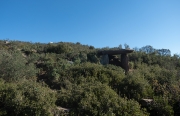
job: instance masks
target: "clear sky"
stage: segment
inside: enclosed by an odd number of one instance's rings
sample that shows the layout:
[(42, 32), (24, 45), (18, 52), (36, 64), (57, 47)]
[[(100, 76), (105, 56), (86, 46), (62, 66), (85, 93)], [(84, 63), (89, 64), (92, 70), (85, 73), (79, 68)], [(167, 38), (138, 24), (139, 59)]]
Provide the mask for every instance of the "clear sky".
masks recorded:
[(33, 42), (40, 42), (44, 43), (53, 42), (72, 42), (74, 43), (79, 42), (86, 45), (91, 45), (97, 48), (106, 47), (116, 47), (120, 44), (124, 45), (126, 43), (132, 48), (137, 47), (139, 48), (144, 46), (149, 45), (153, 46), (154, 48), (161, 49), (161, 48), (170, 49), (172, 53), (180, 53), (180, 0), (0, 0), (0, 39), (2, 40), (6, 39)]

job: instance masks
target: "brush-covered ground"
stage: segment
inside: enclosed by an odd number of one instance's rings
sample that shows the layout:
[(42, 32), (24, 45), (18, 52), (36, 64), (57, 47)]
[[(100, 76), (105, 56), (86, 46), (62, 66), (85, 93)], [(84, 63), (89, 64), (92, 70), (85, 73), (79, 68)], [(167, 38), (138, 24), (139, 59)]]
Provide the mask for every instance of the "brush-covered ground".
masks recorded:
[[(9, 41), (1, 40), (0, 43), (0, 116), (61, 116), (65, 115), (76, 116), (151, 116), (176, 116), (180, 115), (180, 55), (175, 54), (171, 56), (170, 50), (166, 49), (155, 49), (151, 46), (145, 46), (141, 48), (133, 48), (134, 52), (129, 55), (129, 63), (130, 71), (125, 75), (124, 70), (120, 67), (112, 65), (101, 65), (101, 57), (96, 52), (100, 50), (117, 49), (121, 49), (121, 47), (107, 48), (109, 47), (101, 48), (96, 48), (92, 46), (82, 45), (79, 42), (75, 43), (70, 43), (64, 42), (44, 44), (42, 43), (34, 43), (18, 41)], [(140, 102), (143, 99), (149, 99), (153, 101), (143, 106)], [(125, 43), (125, 50), (130, 47)]]

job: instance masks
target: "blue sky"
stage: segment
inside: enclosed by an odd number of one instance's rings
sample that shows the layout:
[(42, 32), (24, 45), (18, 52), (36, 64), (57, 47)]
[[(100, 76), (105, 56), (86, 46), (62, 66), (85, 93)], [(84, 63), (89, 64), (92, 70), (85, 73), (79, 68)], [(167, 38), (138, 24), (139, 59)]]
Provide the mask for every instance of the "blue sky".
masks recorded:
[(107, 47), (116, 47), (120, 44), (124, 45), (126, 43), (132, 48), (137, 47), (139, 48), (144, 46), (149, 45), (153, 46), (154, 48), (161, 49), (161, 48), (170, 49), (172, 53), (180, 53), (180, 0), (0, 0), (0, 39), (2, 40), (7, 39), (34, 42), (40, 42), (44, 43), (53, 42), (72, 42), (74, 43), (79, 42), (82, 44), (95, 46), (96, 48)]

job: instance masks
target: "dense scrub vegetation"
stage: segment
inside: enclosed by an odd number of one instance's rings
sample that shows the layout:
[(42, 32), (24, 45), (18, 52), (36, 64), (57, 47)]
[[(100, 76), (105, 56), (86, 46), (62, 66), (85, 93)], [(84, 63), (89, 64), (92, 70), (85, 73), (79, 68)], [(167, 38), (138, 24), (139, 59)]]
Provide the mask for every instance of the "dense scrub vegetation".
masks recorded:
[[(175, 53), (172, 57), (169, 49), (155, 49), (151, 46), (145, 46), (139, 49), (135, 48), (133, 53), (129, 54), (129, 64), (130, 70), (126, 76), (124, 70), (120, 67), (108, 64), (103, 66), (100, 62), (102, 57), (97, 54), (97, 50), (116, 49), (122, 49), (122, 44), (118, 47), (97, 49), (92, 46), (82, 45), (79, 42), (75, 43), (67, 43), (63, 42), (46, 44), (38, 43), (33, 43), (17, 41), (9, 41), (1, 40), (0, 44), (0, 116), (55, 116), (67, 115), (92, 116), (147, 116), (176, 116), (180, 115), (180, 56)], [(144, 107), (141, 103), (141, 99), (151, 99), (154, 101), (145, 106)], [(124, 48), (129, 49), (129, 47), (126, 43)], [(62, 111), (66, 108), (68, 112)]]

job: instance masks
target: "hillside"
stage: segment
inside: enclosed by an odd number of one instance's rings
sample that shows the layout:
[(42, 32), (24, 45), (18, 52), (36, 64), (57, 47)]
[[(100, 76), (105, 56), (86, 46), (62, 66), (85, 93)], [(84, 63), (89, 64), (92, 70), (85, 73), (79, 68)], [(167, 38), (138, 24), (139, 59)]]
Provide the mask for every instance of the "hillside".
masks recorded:
[[(176, 116), (180, 115), (180, 56), (176, 54), (172, 55), (169, 49), (156, 49), (149, 45), (139, 48), (134, 48), (134, 52), (128, 54), (129, 60), (129, 72), (125, 73), (124, 69), (119, 66), (117, 66), (110, 64), (102, 65), (102, 55), (98, 55), (98, 51), (123, 49), (119, 47), (109, 48), (95, 48), (94, 46), (82, 45), (79, 42), (75, 43), (61, 42), (44, 44), (46, 43), (34, 43), (18, 41), (9, 41), (1, 40), (0, 45), (0, 116), (26, 116), (24, 115), (32, 116), (55, 116), (68, 115), (72, 116), (76, 115), (81, 116), (148, 116)], [(121, 56), (116, 54), (114, 57), (118, 60)], [(129, 49), (129, 45), (125, 45), (125, 49)]]

